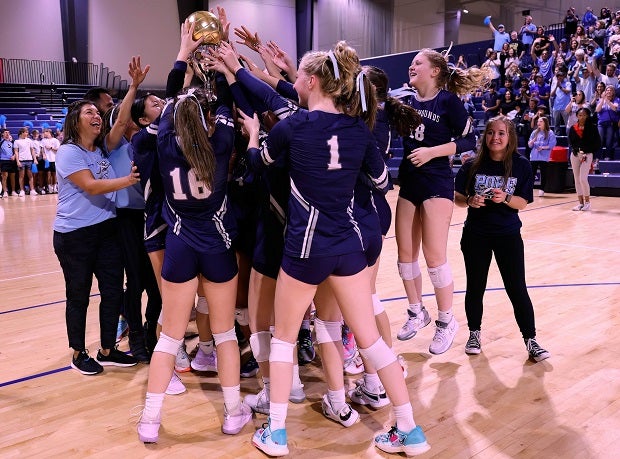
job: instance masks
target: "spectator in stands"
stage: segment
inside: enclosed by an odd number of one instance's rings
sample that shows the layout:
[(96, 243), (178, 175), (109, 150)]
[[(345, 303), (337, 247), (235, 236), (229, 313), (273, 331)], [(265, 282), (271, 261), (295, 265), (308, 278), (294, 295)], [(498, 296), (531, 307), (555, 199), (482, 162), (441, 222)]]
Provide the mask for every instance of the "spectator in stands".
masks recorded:
[(553, 99), (553, 105), (551, 108), (552, 117), (554, 129), (556, 135), (562, 135), (566, 130), (568, 115), (566, 111), (566, 105), (570, 102), (572, 91), (570, 81), (567, 80), (564, 72), (560, 71), (556, 73), (556, 77), (552, 83), (550, 95)]
[(591, 115), (595, 124), (597, 124), (597, 118), (596, 107), (604, 96), (605, 88), (606, 90), (606, 85), (602, 81), (596, 83), (594, 92), (591, 98), (588, 102)]
[(482, 108), (485, 113), (485, 121), (497, 115), (499, 109), (500, 101), (500, 97), (496, 90), (496, 85), (493, 81), (490, 85), (488, 90), (483, 97), (481, 104)]
[(490, 74), (490, 78), (497, 88), (501, 85), (501, 74), (500, 70), (501, 62), (496, 51), (490, 48), (486, 52), (486, 59), (481, 68), (485, 69), (489, 69)]
[(501, 51), (497, 54), (500, 61), (499, 71), (500, 75), (500, 84), (503, 85), (505, 80), (505, 72), (507, 67), (505, 63), (509, 56), (509, 52), (510, 48), (509, 43), (503, 43)]
[(15, 174), (17, 170), (16, 163), (16, 155), (13, 148), (13, 141), (9, 129), (2, 129), (2, 133), (0, 141), (0, 168), (2, 188), (2, 193), (0, 197), (5, 198), (9, 196), (7, 185), (7, 179), (9, 179), (10, 189), (10, 196), (15, 195)]
[(592, 102), (594, 100), (596, 84), (596, 79), (591, 73), (590, 68), (586, 63), (585, 67), (580, 67), (580, 69), (573, 73), (573, 77), (576, 83), (576, 90), (582, 90), (588, 102)]
[(544, 50), (551, 50), (551, 43), (545, 32), (544, 26), (538, 26), (536, 35), (532, 44), (532, 47), (530, 51), (530, 55), (531, 55), (532, 50), (537, 57), (541, 57), (540, 56)]
[(559, 60), (561, 56), (561, 58), (567, 68), (571, 66), (574, 60), (573, 51), (570, 49), (569, 44), (566, 38), (562, 38), (559, 43), (559, 46), (557, 51), (556, 60)]
[(611, 86), (615, 88), (618, 86), (619, 80), (618, 76), (616, 74), (617, 65), (611, 61), (610, 63), (606, 65), (605, 74), (601, 74), (601, 73), (597, 66), (592, 66), (593, 75), (596, 79), (602, 82), (607, 86)]
[(603, 94), (596, 105), (595, 110), (597, 114), (597, 125), (601, 142), (601, 152), (599, 158), (604, 158), (605, 160), (614, 159), (614, 153), (616, 141), (617, 125), (620, 118), (618, 114), (620, 99), (616, 98), (615, 93), (615, 88), (612, 86), (606, 86)]
[(582, 19), (582, 24), (584, 28), (590, 27), (595, 25), (598, 18), (594, 14), (592, 10), (592, 7), (588, 6), (587, 8), (586, 6), (586, 11)]
[(523, 112), (522, 117), (522, 121), (520, 125), (521, 129), (521, 133), (524, 140), (525, 146), (524, 156), (529, 159), (530, 157), (531, 148), (529, 147), (528, 143), (531, 133), (533, 132), (532, 123), (537, 114), (539, 101), (536, 97), (530, 97), (529, 99), (527, 108)]
[(519, 60), (522, 59), (525, 54), (525, 47), (521, 41), (518, 37), (518, 33), (513, 30), (510, 35), (511, 39), (510, 40), (509, 45), (514, 51), (515, 55)]
[(531, 94), (527, 82), (527, 78), (520, 78), (518, 86), (515, 92), (515, 99), (518, 101), (521, 108), (521, 114), (528, 107)]
[(571, 147), (571, 152), (570, 159), (574, 177), (576, 191), (579, 202), (580, 203), (571, 210), (576, 211), (587, 211), (591, 210), (590, 199), (590, 189), (588, 181), (588, 175), (593, 162), (594, 152), (599, 151), (601, 141), (598, 131), (594, 125), (591, 118), (591, 113), (588, 108), (582, 107), (577, 112), (577, 122), (569, 129), (569, 140)]
[[(123, 292), (123, 273), (122, 256), (117, 234), (114, 199), (116, 191), (139, 182), (139, 174), (134, 166), (126, 177), (117, 178), (101, 149), (101, 117), (96, 106), (91, 101), (81, 100), (70, 105), (65, 122), (65, 139), (58, 152), (56, 165), (59, 185), (59, 198), (54, 226), (53, 245), (64, 275), (66, 286), (66, 317), (69, 345), (73, 350), (71, 366), (82, 374), (93, 375), (103, 372), (102, 365), (128, 366), (137, 365), (136, 359), (120, 351), (115, 347), (118, 318)], [(85, 342), (86, 320), (93, 275), (97, 275), (100, 294), (99, 319), (101, 348), (97, 354), (96, 360), (90, 357)]]
[(468, 64), (463, 54), (459, 55), (458, 59), (456, 63), (456, 68), (462, 69), (464, 70), (468, 68)]
[(521, 87), (521, 80), (525, 80), (525, 84), (527, 88), (527, 79), (523, 79), (523, 74), (517, 63), (513, 62), (506, 70), (506, 74), (505, 78), (511, 80), (515, 89)]
[(564, 37), (570, 37), (575, 34), (579, 21), (579, 17), (576, 15), (574, 7), (570, 7), (567, 11), (566, 15), (564, 19)]
[(550, 87), (545, 81), (542, 74), (538, 73), (535, 77), (535, 84), (529, 88), (533, 96), (535, 93), (541, 104), (548, 108), (549, 108), (550, 91)]
[(547, 165), (549, 161), (551, 150), (556, 146), (556, 136), (550, 129), (549, 118), (542, 116), (537, 119), (537, 126), (530, 136), (528, 146), (531, 148), (530, 159), (533, 175), (536, 176), (537, 171), (540, 170), (540, 182), (539, 197), (544, 196), (544, 191), (546, 183), (547, 171)]
[(578, 41), (579, 45), (579, 47), (584, 48), (586, 48), (585, 47), (589, 41), (589, 39), (587, 35), (586, 30), (582, 24), (578, 25), (575, 32), (572, 37), (574, 39)]
[(17, 140), (15, 140), (13, 144), (19, 176), (19, 186), (20, 190), (19, 195), (21, 197), (25, 196), (25, 192), (24, 177), (27, 172), (28, 181), (30, 188), (30, 195), (37, 195), (37, 193), (33, 186), (34, 179), (33, 181), (32, 165), (37, 163), (37, 159), (36, 152), (32, 145), (32, 141), (28, 136), (28, 127), (22, 127), (19, 131)]
[(45, 152), (45, 156), (49, 164), (47, 171), (47, 184), (49, 193), (57, 193), (58, 191), (56, 176), (56, 169), (55, 164), (56, 158), (56, 154), (60, 146), (58, 139), (53, 137), (51, 129), (47, 128), (43, 130), (43, 136), (42, 145)]
[(550, 358), (550, 353), (537, 344), (534, 311), (526, 286), (523, 241), (520, 233), (521, 223), (517, 211), (525, 209), (528, 203), (533, 201), (533, 183), (529, 163), (517, 153), (517, 138), (514, 124), (502, 116), (490, 121), (486, 126), (478, 156), (472, 161), (465, 163), (458, 172), (455, 181), (455, 204), (460, 207), (468, 207), (461, 240), (461, 248), (464, 257), (467, 281), (465, 304), (469, 333), (465, 348), (466, 354), (481, 354), (481, 338), (480, 333), (483, 310), (483, 298), (486, 287), (489, 268), (493, 255), (500, 270), (505, 288), (512, 304), (515, 317), (530, 358), (537, 362)]
[(599, 20), (596, 24), (595, 28), (591, 36), (602, 50), (605, 46), (605, 41), (607, 36), (607, 32), (606, 27), (604, 21)]
[(502, 47), (504, 43), (510, 43), (510, 36), (505, 30), (504, 24), (499, 24), (496, 29), (490, 20), (488, 26), (492, 32), (494, 40), (493, 50), (498, 52), (501, 51)]
[(84, 96), (84, 100), (92, 101), (99, 110), (101, 116), (102, 116), (115, 105), (112, 97), (109, 91), (105, 88), (99, 87), (95, 87), (97, 88), (92, 88), (87, 91)]
[(523, 50), (525, 53), (529, 53), (534, 40), (536, 36), (537, 28), (532, 22), (533, 18), (529, 15), (527, 15), (524, 20), (524, 23), (519, 32), (522, 44), (524, 48)]
[(544, 81), (548, 82), (552, 79), (554, 70), (555, 58), (557, 51), (557, 44), (553, 35), (549, 35), (548, 39), (553, 45), (553, 50), (543, 49), (538, 58), (535, 53), (535, 49), (540, 47), (539, 45), (542, 39), (538, 38), (535, 40), (532, 48), (531, 55), (534, 64), (540, 68), (540, 74), (542, 74)]
[(600, 13), (598, 17), (598, 22), (602, 22), (604, 27), (606, 27), (611, 23), (612, 15), (610, 9), (606, 7), (602, 7), (600, 11)]
[(504, 85), (498, 90), (498, 94), (503, 97), (507, 90), (508, 91), (512, 91), (513, 89), (513, 82), (511, 79), (507, 79), (504, 83)]
[(566, 130), (567, 136), (571, 126), (577, 122), (577, 111), (583, 107), (587, 107), (587, 102), (584, 95), (583, 91), (577, 90), (575, 94), (571, 98), (565, 109), (567, 116)]
[(499, 114), (505, 116), (512, 121), (513, 120), (517, 121), (519, 117), (520, 109), (519, 103), (513, 95), (512, 90), (506, 90), (500, 101)]

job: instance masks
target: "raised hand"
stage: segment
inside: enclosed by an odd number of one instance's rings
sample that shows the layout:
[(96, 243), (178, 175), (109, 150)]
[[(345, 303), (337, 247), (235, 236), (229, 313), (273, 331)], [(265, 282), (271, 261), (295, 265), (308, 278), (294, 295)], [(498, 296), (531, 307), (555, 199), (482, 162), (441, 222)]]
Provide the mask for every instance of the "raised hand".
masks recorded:
[(217, 5), (217, 13), (210, 11), (217, 15), (222, 27), (223, 33), (222, 41), (229, 41), (229, 35), (230, 23), (227, 18), (226, 12), (224, 8)]
[(150, 69), (150, 65), (146, 65), (144, 69), (141, 68), (141, 60), (140, 56), (132, 56), (132, 60), (129, 64), (129, 68), (128, 71), (129, 75), (132, 79), (132, 84), (137, 87), (143, 82)]
[(201, 40), (194, 40), (193, 35), (195, 24), (195, 22), (190, 23), (189, 20), (185, 20), (181, 25), (181, 33), (180, 31), (181, 42), (178, 55), (177, 56), (177, 60), (186, 61), (189, 57), (198, 47), (201, 43)]
[(259, 48), (262, 44), (257, 32), (253, 34), (244, 26), (242, 24), (241, 28), (234, 28), (234, 32), (236, 36), (243, 40), (235, 42), (246, 46), (256, 52), (259, 52)]

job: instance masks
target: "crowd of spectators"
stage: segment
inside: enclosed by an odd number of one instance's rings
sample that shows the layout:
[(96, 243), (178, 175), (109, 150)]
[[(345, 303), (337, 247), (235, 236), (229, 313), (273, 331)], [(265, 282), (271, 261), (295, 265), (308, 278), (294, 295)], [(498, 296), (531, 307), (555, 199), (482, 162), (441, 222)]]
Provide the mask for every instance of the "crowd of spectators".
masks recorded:
[[(481, 68), (488, 68), (492, 82), (489, 87), (466, 103), (476, 111), (483, 111), (484, 115), (477, 118), (485, 121), (496, 115), (505, 115), (517, 122), (520, 136), (528, 157), (530, 152), (528, 144), (541, 116), (547, 117), (550, 127), (556, 136), (566, 137), (570, 128), (576, 121), (575, 114), (578, 108), (585, 107), (589, 109), (603, 141), (601, 149), (596, 153), (593, 166), (595, 170), (599, 159), (615, 159), (615, 150), (618, 144), (620, 119), (620, 88), (618, 84), (618, 63), (620, 59), (620, 11), (613, 12), (608, 8), (602, 8), (598, 16), (589, 6), (581, 17), (572, 6), (563, 18), (564, 30), (556, 36), (546, 33), (545, 26), (535, 25), (531, 16), (526, 16), (521, 27), (511, 31), (506, 30), (504, 24), (494, 25), (490, 17), (485, 22), (493, 34), (493, 45), (487, 49)], [(462, 68), (467, 66), (462, 55), (457, 61), (456, 66)]]

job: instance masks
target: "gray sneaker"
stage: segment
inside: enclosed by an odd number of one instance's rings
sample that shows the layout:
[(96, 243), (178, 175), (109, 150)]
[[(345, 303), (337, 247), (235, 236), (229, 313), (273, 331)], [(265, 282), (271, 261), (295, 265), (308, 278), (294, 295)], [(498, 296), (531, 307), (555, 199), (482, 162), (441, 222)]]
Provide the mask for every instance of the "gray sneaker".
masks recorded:
[(437, 320), (436, 323), (436, 329), (434, 337), (429, 347), (429, 352), (433, 354), (441, 354), (446, 352), (451, 346), (458, 330), (459, 326), (455, 317), (453, 316), (448, 324)]
[(530, 338), (525, 341), (527, 350), (529, 354), (530, 358), (537, 362), (544, 360), (550, 357), (552, 355), (548, 351), (541, 347), (537, 342), (535, 338)]
[(407, 340), (415, 336), (419, 330), (427, 326), (431, 321), (430, 315), (426, 309), (422, 306), (421, 312), (416, 314), (409, 309), (407, 309), (408, 319), (397, 334), (397, 338), (402, 341)]
[(475, 330), (470, 332), (469, 338), (465, 346), (465, 353), (471, 355), (475, 355), (480, 354), (481, 350), (480, 330)]

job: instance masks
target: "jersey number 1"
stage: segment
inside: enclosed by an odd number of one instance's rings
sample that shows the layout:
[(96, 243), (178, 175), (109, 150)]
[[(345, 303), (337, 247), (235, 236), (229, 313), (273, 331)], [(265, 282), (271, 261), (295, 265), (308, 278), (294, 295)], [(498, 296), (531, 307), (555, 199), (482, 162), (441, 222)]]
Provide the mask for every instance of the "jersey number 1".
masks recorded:
[(338, 140), (337, 136), (333, 136), (326, 142), (330, 148), (330, 160), (327, 166), (327, 170), (338, 170), (343, 167), (339, 161)]

